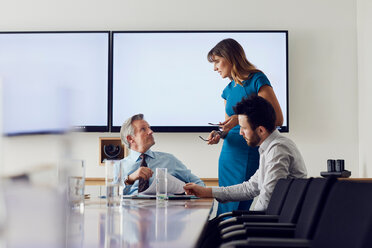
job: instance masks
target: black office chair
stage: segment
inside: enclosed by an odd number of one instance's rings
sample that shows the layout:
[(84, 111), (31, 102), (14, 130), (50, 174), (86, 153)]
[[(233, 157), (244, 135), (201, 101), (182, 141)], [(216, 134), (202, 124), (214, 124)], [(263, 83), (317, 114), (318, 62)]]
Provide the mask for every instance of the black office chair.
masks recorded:
[(279, 179), (274, 189), (267, 208), (265, 211), (240, 210), (237, 210), (219, 215), (216, 219), (223, 220), (227, 218), (225, 217), (233, 217), (245, 215), (278, 215), (280, 214), (287, 195), (292, 182), (293, 182), (293, 179)]
[(310, 239), (313, 237), (314, 229), (325, 204), (326, 200), (331, 188), (337, 180), (334, 176), (329, 178), (313, 178), (310, 183), (298, 218), (297, 224), (280, 222), (274, 223), (263, 223), (247, 222), (242, 224), (229, 227), (221, 230), (222, 242), (227, 242), (238, 239), (243, 239), (247, 237), (293, 237)]
[(278, 216), (282, 209), (290, 187), (294, 179), (279, 179), (274, 189), (269, 203), (266, 211), (258, 211), (242, 210), (238, 210), (227, 213), (222, 214), (211, 220), (207, 224), (202, 234), (197, 247), (214, 247), (215, 240), (219, 239), (220, 233), (220, 229), (218, 229), (219, 223), (225, 219), (230, 217), (234, 217), (244, 215), (261, 215)]
[(280, 215), (244, 215), (231, 218), (227, 220), (222, 221), (217, 227), (221, 230), (227, 227), (239, 224), (243, 224), (245, 222), (268, 222), (291, 223), (296, 223), (298, 218), (299, 214), (308, 186), (312, 179), (311, 177), (307, 179), (294, 179), (288, 191), (287, 196), (283, 205)]
[(372, 183), (368, 183), (345, 181), (338, 181), (332, 188), (316, 228), (313, 240), (307, 239), (268, 238), (259, 238), (253, 237), (243, 240), (233, 241), (223, 244), (220, 248), (253, 247), (311, 247), (315, 248), (330, 247), (347, 248), (351, 247), (356, 248), (363, 248), (372, 247)]

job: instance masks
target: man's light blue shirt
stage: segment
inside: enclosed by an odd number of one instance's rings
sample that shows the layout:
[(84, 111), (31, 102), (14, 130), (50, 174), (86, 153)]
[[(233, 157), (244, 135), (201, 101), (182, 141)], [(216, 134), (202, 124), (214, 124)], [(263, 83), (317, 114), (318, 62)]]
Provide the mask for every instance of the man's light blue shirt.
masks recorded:
[[(193, 174), (191, 172), (184, 164), (173, 155), (168, 153), (160, 152), (154, 152), (148, 149), (145, 153), (147, 166), (154, 172), (152, 177), (149, 180), (150, 186), (155, 178), (155, 172), (156, 168), (167, 168), (169, 173), (182, 181), (186, 183), (192, 182), (202, 186), (205, 186), (202, 180)], [(136, 180), (133, 185), (125, 185), (124, 181), (127, 177), (129, 175), (133, 173), (140, 167), (141, 163), (140, 153), (134, 150), (130, 150), (130, 155), (120, 161), (122, 173), (121, 177), (122, 183), (125, 187), (123, 192), (125, 195), (138, 194), (138, 186), (139, 180)]]

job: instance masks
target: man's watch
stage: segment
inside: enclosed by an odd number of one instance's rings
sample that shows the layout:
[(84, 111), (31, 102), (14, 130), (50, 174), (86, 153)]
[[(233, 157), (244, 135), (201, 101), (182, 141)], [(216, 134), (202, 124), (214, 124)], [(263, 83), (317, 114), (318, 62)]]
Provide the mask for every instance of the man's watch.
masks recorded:
[(129, 183), (129, 176), (128, 174), (124, 180), (124, 184), (127, 185), (133, 185)]

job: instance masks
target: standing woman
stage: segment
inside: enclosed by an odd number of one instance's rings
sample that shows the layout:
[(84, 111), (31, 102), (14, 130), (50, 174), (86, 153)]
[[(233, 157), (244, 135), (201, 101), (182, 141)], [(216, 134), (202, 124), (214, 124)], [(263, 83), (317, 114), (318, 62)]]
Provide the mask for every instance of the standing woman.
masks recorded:
[[(276, 115), (276, 126), (281, 126), (283, 122), (283, 115), (278, 101), (271, 85), (264, 73), (259, 70), (247, 60), (245, 53), (241, 45), (233, 39), (226, 39), (219, 42), (208, 54), (208, 61), (214, 64), (214, 71), (216, 71), (224, 78), (228, 77), (231, 81), (225, 88), (221, 96), (224, 100), (225, 106), (225, 121), (220, 123), (220, 126), (227, 135), (225, 138), (219, 159), (219, 186), (228, 186), (238, 184), (248, 180), (258, 169), (259, 161), (258, 147), (249, 147), (243, 137), (239, 134), (240, 130), (238, 123), (238, 116), (234, 113), (233, 108), (242, 98), (253, 94), (257, 94), (270, 102), (274, 108)], [(241, 202), (232, 202), (223, 204), (219, 203), (217, 215), (239, 209), (248, 209), (253, 201), (243, 201)], [(217, 144), (221, 137), (212, 131), (209, 136), (208, 144)]]

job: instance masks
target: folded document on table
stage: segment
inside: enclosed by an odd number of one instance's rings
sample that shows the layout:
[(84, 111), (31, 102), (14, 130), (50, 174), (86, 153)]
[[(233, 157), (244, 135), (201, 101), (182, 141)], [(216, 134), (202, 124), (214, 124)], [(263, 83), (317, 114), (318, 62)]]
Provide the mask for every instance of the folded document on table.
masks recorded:
[[(167, 190), (168, 194), (181, 194), (185, 192), (183, 187), (185, 184), (186, 183), (173, 176), (168, 173), (167, 174)], [(152, 183), (149, 187), (149, 188), (142, 192), (141, 193), (141, 194), (150, 195), (155, 195), (156, 193), (156, 179), (154, 179)]]

